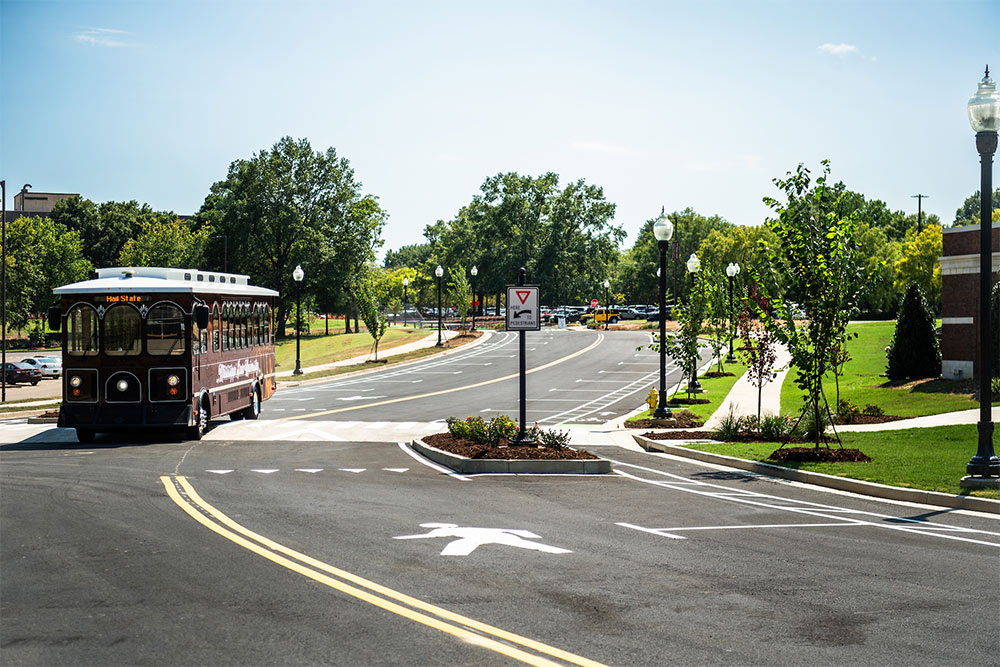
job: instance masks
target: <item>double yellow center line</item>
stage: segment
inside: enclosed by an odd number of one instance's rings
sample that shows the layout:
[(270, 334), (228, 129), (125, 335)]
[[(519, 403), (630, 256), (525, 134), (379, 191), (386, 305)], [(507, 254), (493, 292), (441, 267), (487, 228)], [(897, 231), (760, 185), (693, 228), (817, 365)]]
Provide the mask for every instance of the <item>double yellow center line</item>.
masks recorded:
[[(602, 667), (600, 663), (545, 644), (480, 622), (391, 589), (288, 548), (252, 531), (237, 523), (201, 498), (185, 476), (161, 476), (160, 480), (170, 498), (191, 517), (214, 532), (240, 546), (279, 565), (343, 593), (410, 620), (438, 630), (470, 643), (534, 666), (556, 666), (567, 663), (584, 667)], [(555, 662), (544, 655), (564, 662)]]

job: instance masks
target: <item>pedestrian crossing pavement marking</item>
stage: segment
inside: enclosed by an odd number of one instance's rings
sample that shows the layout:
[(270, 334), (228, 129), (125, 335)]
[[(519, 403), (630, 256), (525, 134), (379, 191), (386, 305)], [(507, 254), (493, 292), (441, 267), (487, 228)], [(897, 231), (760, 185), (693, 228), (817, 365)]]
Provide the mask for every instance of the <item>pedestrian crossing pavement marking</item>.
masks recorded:
[(295, 471), (299, 472), (316, 473), (320, 472), (324, 469), (316, 469), (313, 468), (309, 469), (295, 469)]
[(410, 469), (408, 468), (382, 468), (382, 470), (387, 471), (399, 473), (403, 473), (408, 471)]
[(279, 469), (252, 469), (252, 472), (256, 472), (266, 474), (271, 474), (279, 471)]
[(352, 468), (340, 468), (339, 470), (347, 472), (356, 473), (360, 473), (365, 471), (367, 469), (363, 468), (358, 469)]

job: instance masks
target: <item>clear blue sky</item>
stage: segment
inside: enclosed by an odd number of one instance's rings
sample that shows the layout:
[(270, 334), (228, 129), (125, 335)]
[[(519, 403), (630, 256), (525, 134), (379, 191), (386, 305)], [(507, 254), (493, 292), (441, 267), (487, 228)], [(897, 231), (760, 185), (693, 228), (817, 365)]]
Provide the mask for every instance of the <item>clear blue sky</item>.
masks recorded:
[(1000, 0), (932, 1), (636, 2), (474, 1), (436, 2), (0, 1), (0, 175), (8, 184), (8, 206), (24, 182), (38, 191), (77, 192), (95, 201), (134, 199), (183, 214), (196, 212), (212, 183), (225, 177), (229, 163), (271, 146), (284, 135), (308, 138), (315, 150), (334, 146), (389, 213), (385, 248), (421, 242), (425, 224), (453, 217), (489, 175), (512, 170), (526, 174), (559, 173), (563, 183), (581, 178), (603, 187), (632, 243), (641, 224), (661, 210), (693, 209), (741, 224), (759, 224), (769, 213), (760, 198), (777, 192), (770, 181), (803, 162), (818, 170), (820, 159), (831, 158), (834, 179), (893, 208), (916, 212), (915, 193), (930, 194), (923, 207), (949, 223), (963, 200), (979, 187), (979, 164), (965, 108), (988, 61), (1000, 75)]

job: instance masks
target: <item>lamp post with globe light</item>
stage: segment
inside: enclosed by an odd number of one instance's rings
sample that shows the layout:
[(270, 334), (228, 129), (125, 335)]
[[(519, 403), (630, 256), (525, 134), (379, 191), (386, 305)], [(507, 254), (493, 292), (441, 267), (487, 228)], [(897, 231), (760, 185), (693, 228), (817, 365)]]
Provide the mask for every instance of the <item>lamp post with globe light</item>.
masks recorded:
[(476, 291), (475, 284), (478, 273), (478, 268), (474, 265), (470, 271), (472, 278), (472, 308), (471, 331), (475, 331), (475, 319), (477, 303)]
[(301, 300), (300, 295), (300, 291), (301, 283), (304, 277), (304, 272), (301, 265), (297, 265), (292, 274), (296, 287), (296, 320), (295, 324), (296, 332), (296, 365), (292, 375), (301, 375), (303, 372), (301, 368), (300, 357)]
[(734, 326), (733, 317), (734, 313), (733, 296), (733, 286), (735, 276), (739, 274), (741, 270), (740, 265), (736, 262), (731, 262), (726, 269), (726, 274), (728, 278), (729, 317), (730, 338), (729, 343), (729, 352), (725, 363), (735, 363), (736, 359), (734, 355), (733, 345), (734, 337)]
[[(695, 282), (695, 274), (699, 272), (701, 267), (700, 259), (693, 252), (686, 263), (686, 267), (691, 277), (691, 284), (688, 299), (689, 309), (692, 305), (692, 299)], [(692, 391), (698, 391), (701, 387), (697, 379), (697, 360), (692, 360), (691, 381), (689, 386)]]
[(441, 289), (441, 285), (444, 269), (439, 264), (435, 270), (435, 275), (437, 279), (437, 288), (438, 303), (437, 307), (438, 323), (438, 339), (436, 346), (440, 347), (443, 346), (442, 337), (442, 312)]
[(611, 315), (610, 310), (609, 290), (610, 284), (607, 279), (603, 281), (603, 285), (605, 292), (605, 329), (608, 330), (608, 323)]
[(659, 253), (659, 266), (658, 270), (659, 286), (659, 346), (660, 384), (657, 407), (652, 416), (656, 419), (663, 419), (673, 417), (670, 409), (666, 407), (666, 349), (665, 345), (666, 331), (666, 254), (674, 230), (673, 225), (665, 213), (665, 207), (662, 207), (660, 215), (653, 224), (653, 235), (656, 240)]
[(1000, 126), (1000, 96), (986, 66), (985, 77), (979, 83), (977, 93), (968, 101), (968, 116), (972, 127), (976, 133), (976, 145), (981, 161), (980, 266), (978, 363), (975, 372), (979, 385), (980, 419), (978, 423), (978, 452), (967, 464), (968, 477), (962, 480), (964, 486), (988, 486), (1000, 489), (1000, 459), (994, 454), (993, 437), (994, 425), (991, 419), (991, 357), (990, 291), (992, 284), (992, 160), (998, 144), (998, 130)]

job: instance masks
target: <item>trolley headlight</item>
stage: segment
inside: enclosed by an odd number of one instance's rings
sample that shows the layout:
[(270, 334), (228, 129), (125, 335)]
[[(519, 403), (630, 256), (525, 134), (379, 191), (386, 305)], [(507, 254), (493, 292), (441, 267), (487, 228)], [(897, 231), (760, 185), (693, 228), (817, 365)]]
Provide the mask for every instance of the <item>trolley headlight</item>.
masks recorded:
[(77, 388), (81, 386), (82, 382), (82, 378), (79, 376), (72, 376), (69, 382), (71, 387)]
[(179, 377), (176, 375), (170, 375), (167, 379), (167, 384), (172, 387), (178, 386), (179, 382)]
[(128, 390), (129, 386), (128, 381), (124, 379), (122, 379), (117, 382), (116, 386), (119, 392), (124, 392)]

